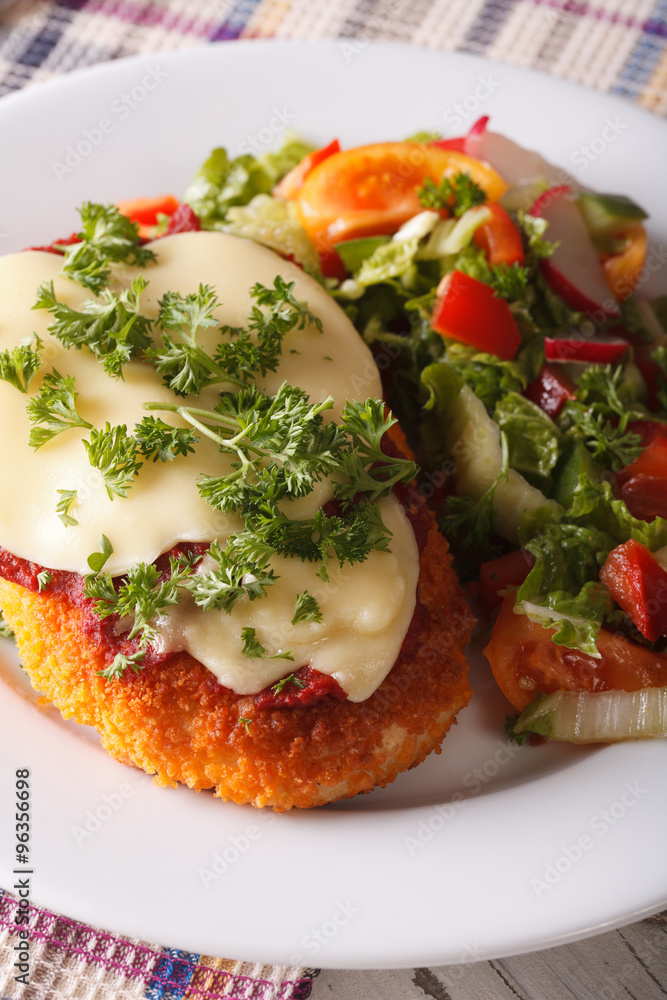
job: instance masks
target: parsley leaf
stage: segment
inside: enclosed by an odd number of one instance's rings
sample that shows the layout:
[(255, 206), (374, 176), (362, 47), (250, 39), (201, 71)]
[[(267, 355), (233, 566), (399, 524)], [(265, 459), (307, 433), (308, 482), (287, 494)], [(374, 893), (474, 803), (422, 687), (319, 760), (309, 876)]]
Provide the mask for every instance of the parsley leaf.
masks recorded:
[(120, 680), (128, 669), (137, 674), (143, 667), (143, 661), (145, 657), (145, 650), (141, 649), (130, 655), (120, 653), (116, 654), (111, 665), (104, 670), (97, 671), (97, 675), (106, 680)]
[(429, 178), (425, 180), (424, 185), (418, 189), (417, 194), (420, 202), (424, 208), (435, 209), (450, 209), (454, 216), (460, 217), (469, 209), (476, 205), (482, 204), (487, 200), (487, 196), (483, 189), (474, 181), (468, 172), (458, 172), (451, 178), (445, 177), (437, 184)]
[(633, 461), (642, 451), (641, 436), (627, 429), (629, 421), (641, 416), (641, 412), (635, 410), (621, 396), (623, 372), (622, 365), (612, 369), (611, 365), (590, 367), (580, 375), (576, 394), (578, 400), (568, 402), (558, 420), (561, 427), (580, 436), (593, 456), (616, 471)]
[(95, 573), (99, 574), (113, 552), (113, 548), (108, 538), (102, 534), (98, 541), (98, 547), (99, 551), (92, 553), (88, 556), (87, 562), (91, 570)]
[(124, 263), (130, 265), (143, 265), (156, 261), (156, 256), (154, 252), (139, 245), (139, 232), (137, 224), (121, 214), (115, 206), (85, 202), (79, 210), (82, 226), (79, 243), (56, 247), (66, 255), (62, 273), (98, 294), (108, 282), (111, 263)]
[(146, 349), (151, 342), (150, 337), (151, 321), (139, 312), (140, 298), (148, 283), (140, 275), (132, 283), (131, 288), (117, 296), (107, 288), (102, 291), (99, 300), (91, 299), (84, 302), (81, 312), (56, 299), (53, 282), (45, 283), (39, 288), (37, 302), (33, 308), (46, 309), (54, 315), (55, 321), (48, 329), (65, 347), (79, 349), (85, 346), (99, 359), (104, 369), (111, 378), (122, 378), (122, 368), (133, 357)]
[[(8, 349), (0, 353), (0, 379), (7, 381), (23, 393), (27, 393), (32, 378), (41, 365), (41, 358), (38, 350), (34, 350), (27, 344), (22, 344), (12, 349)], [(38, 338), (38, 348), (41, 343)]]
[(53, 574), (47, 570), (43, 570), (37, 574), (38, 588), (38, 592), (43, 592), (47, 588), (49, 584), (53, 579)]
[(529, 275), (529, 269), (516, 263), (511, 266), (504, 264), (490, 265), (491, 277), (487, 282), (493, 290), (496, 295), (509, 301), (521, 301), (525, 300), (526, 287)]
[(60, 489), (55, 491), (61, 497), (56, 506), (56, 512), (61, 521), (66, 527), (78, 525), (78, 521), (70, 515), (70, 510), (76, 500), (78, 490), (66, 490)]
[(212, 314), (219, 303), (215, 290), (208, 285), (200, 284), (198, 291), (184, 296), (176, 292), (167, 292), (160, 301), (160, 310), (157, 323), (162, 330), (171, 330), (179, 336), (176, 341), (167, 333), (162, 334), (162, 349), (153, 347), (146, 351), (145, 356), (163, 378), (166, 385), (178, 395), (201, 392), (208, 385), (219, 382), (240, 383), (228, 375), (197, 343), (198, 331), (218, 326)]
[(319, 605), (316, 599), (306, 591), (297, 595), (295, 605), (295, 611), (290, 624), (294, 625), (306, 622), (321, 622), (323, 618)]
[(30, 399), (27, 405), (28, 417), (33, 425), (30, 430), (29, 444), (37, 450), (58, 434), (75, 427), (91, 428), (91, 424), (83, 419), (76, 410), (76, 400), (78, 393), (75, 389), (75, 381), (73, 376), (63, 376), (55, 369), (45, 375), (38, 393)]
[[(243, 645), (242, 652), (249, 658), (262, 658), (267, 655), (267, 651), (257, 639), (255, 628), (247, 626), (242, 629), (241, 634)], [(279, 659), (294, 660), (293, 654), (289, 651), (281, 651), (268, 658), (273, 659)]]
[(100, 471), (104, 479), (108, 496), (112, 500), (117, 496), (125, 498), (134, 479), (143, 464), (137, 458), (138, 441), (128, 433), (125, 425), (111, 426), (107, 421), (102, 430), (92, 429), (89, 441), (83, 441), (91, 465)]
[(218, 569), (195, 573), (186, 584), (197, 605), (205, 610), (224, 610), (229, 614), (239, 598), (246, 597), (251, 601), (264, 596), (268, 587), (272, 586), (277, 578), (268, 564), (271, 549), (267, 546), (261, 551), (250, 552), (244, 547), (245, 535), (241, 533), (231, 537), (224, 551), (217, 540), (213, 540), (207, 554), (218, 563)]
[(266, 650), (256, 638), (256, 630), (251, 627), (244, 627), (241, 632), (241, 636), (243, 644), (242, 650), (243, 654), (249, 658), (260, 658), (265, 656)]
[(277, 694), (281, 693), (287, 684), (291, 684), (300, 689), (305, 688), (305, 683), (293, 673), (281, 679), (270, 688)]
[(185, 456), (194, 451), (193, 445), (197, 443), (199, 439), (192, 428), (175, 428), (156, 417), (146, 415), (141, 422), (135, 425), (135, 435), (141, 455), (148, 460), (165, 462), (172, 461), (179, 456)]
[(510, 742), (520, 746), (524, 745), (530, 736), (530, 731), (523, 731), (517, 734), (513, 731), (519, 718), (519, 714), (513, 716), (508, 713), (505, 717), (504, 727), (505, 735)]
[(84, 586), (85, 596), (95, 601), (94, 610), (98, 617), (105, 618), (115, 614), (122, 618), (133, 618), (133, 623), (127, 635), (128, 641), (140, 635), (140, 652), (158, 636), (158, 630), (153, 620), (161, 612), (178, 602), (180, 590), (185, 579), (191, 574), (193, 562), (198, 558), (181, 554), (169, 557), (170, 571), (166, 579), (155, 564), (140, 563), (131, 568), (117, 587), (109, 573), (86, 576)]
[(322, 321), (309, 310), (306, 303), (295, 299), (293, 295), (294, 282), (286, 282), (279, 274), (274, 280), (274, 288), (268, 288), (257, 282), (251, 290), (251, 296), (255, 299), (246, 328), (222, 327), (222, 332), (227, 334), (230, 340), (219, 345), (214, 359), (230, 374), (246, 382), (259, 372), (263, 377), (267, 372), (276, 370), (282, 349), (282, 342), (286, 334), (295, 328), (302, 330), (309, 324), (322, 333)]

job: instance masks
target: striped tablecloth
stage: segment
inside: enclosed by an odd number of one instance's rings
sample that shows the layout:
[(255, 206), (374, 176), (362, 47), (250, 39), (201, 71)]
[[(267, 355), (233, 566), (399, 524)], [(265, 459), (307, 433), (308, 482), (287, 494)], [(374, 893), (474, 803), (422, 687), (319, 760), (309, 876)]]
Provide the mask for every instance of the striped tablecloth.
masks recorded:
[[(538, 69), (628, 98), (658, 114), (667, 115), (667, 0), (379, 0), (133, 0), (63, 0), (59, 2), (0, 1), (0, 95), (46, 81), (75, 68), (138, 53), (169, 51), (238, 38), (349, 39), (351, 45), (377, 38), (479, 54), (505, 62)], [(0, 998), (86, 998), (90, 1000), (172, 1000), (219, 997), (297, 1000), (311, 995), (313, 970), (253, 965), (156, 946), (110, 934), (31, 906), (30, 911), (30, 986), (17, 982), (16, 900), (6, 892), (0, 899)]]

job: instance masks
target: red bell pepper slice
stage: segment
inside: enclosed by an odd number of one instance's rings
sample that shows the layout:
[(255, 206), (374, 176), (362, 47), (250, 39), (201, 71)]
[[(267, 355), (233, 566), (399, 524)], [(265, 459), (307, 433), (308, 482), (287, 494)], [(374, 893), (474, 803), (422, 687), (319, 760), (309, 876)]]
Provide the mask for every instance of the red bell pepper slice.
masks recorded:
[(335, 153), (340, 152), (340, 145), (338, 140), (334, 139), (331, 143), (306, 155), (296, 166), (283, 177), (273, 190), (275, 196), (288, 200), (293, 199), (301, 188), (308, 174), (320, 163)]
[(538, 406), (549, 416), (554, 420), (567, 402), (576, 398), (574, 384), (561, 373), (556, 366), (545, 363), (542, 368), (537, 379), (528, 385), (524, 391), (523, 395)]
[(483, 563), (480, 568), (479, 583), (479, 599), (482, 607), (488, 616), (502, 603), (505, 591), (511, 588), (516, 588), (523, 583), (535, 562), (534, 556), (526, 550), (517, 549), (499, 558)]
[(544, 344), (546, 361), (568, 361), (583, 362), (595, 364), (615, 364), (629, 348), (629, 342), (621, 338), (594, 338), (590, 339), (561, 337), (545, 337)]
[(140, 237), (144, 239), (152, 239), (154, 235), (154, 229), (158, 224), (160, 215), (172, 216), (179, 206), (179, 202), (173, 195), (165, 195), (153, 198), (139, 198), (118, 202), (116, 206), (119, 212), (138, 224)]
[(600, 572), (600, 579), (609, 589), (613, 598), (630, 616), (634, 624), (645, 638), (653, 642), (662, 635), (667, 635), (667, 573), (646, 546), (633, 539), (611, 550)]
[(637, 476), (648, 476), (663, 479), (667, 482), (667, 438), (663, 436), (657, 436), (634, 461), (616, 474), (617, 483), (621, 485), (630, 479)]
[(462, 272), (456, 270), (442, 277), (436, 293), (436, 299), (431, 321), (432, 328), (444, 336), (467, 343), (484, 352), (495, 354), (503, 360), (514, 359), (521, 342), (517, 325), (506, 301), (496, 296), (488, 285)]
[(492, 216), (490, 220), (478, 227), (473, 236), (473, 243), (484, 250), (488, 260), (491, 265), (505, 264), (511, 266), (515, 264), (523, 265), (525, 258), (523, 245), (520, 233), (513, 221), (505, 209), (497, 203), (488, 203), (485, 207), (490, 211)]

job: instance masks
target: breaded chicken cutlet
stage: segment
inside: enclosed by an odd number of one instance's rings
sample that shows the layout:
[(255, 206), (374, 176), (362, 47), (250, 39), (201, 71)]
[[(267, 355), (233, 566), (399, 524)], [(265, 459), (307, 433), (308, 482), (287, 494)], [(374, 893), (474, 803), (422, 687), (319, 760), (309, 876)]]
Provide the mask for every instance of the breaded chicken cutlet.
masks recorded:
[[(147, 355), (123, 363), (123, 379), (111, 379), (90, 345), (74, 351), (53, 333), (60, 302), (83, 312), (86, 293), (60, 272), (60, 259), (43, 253), (14, 255), (0, 272), (0, 292), (11, 287), (15, 306), (0, 324), (0, 349), (12, 349), (23, 337), (31, 287), (53, 280), (54, 295), (29, 323), (37, 327), (40, 364), (26, 394), (0, 383), (0, 402), (10, 413), (0, 446), (23, 437), (32, 442), (10, 449), (13, 472), (30, 469), (28, 496), (0, 501), (0, 605), (17, 638), (21, 659), (33, 685), (68, 718), (96, 727), (106, 750), (119, 761), (141, 767), (160, 783), (212, 790), (224, 799), (282, 810), (322, 805), (385, 785), (435, 750), (471, 694), (463, 649), (474, 623), (434, 519), (410, 484), (411, 470), (398, 429), (383, 425), (382, 407), (349, 403), (379, 396), (379, 381), (368, 352), (347, 319), (316, 283), (266, 249), (217, 233), (191, 233), (152, 244), (159, 260), (142, 268), (149, 285), (140, 309), (153, 325), (151, 347), (184, 336), (186, 303), (195, 304), (196, 281), (216, 287), (217, 296), (198, 335), (237, 344), (253, 281), (278, 290), (276, 274), (291, 284), (278, 303), (287, 329), (282, 330), (280, 357), (224, 393), (224, 407), (214, 410), (220, 387), (198, 386), (196, 422), (188, 408), (191, 397), (162, 384), (174, 370)], [(69, 376), (71, 409), (81, 419), (35, 447), (35, 438), (49, 423), (39, 414)], [(278, 442), (280, 427), (260, 425), (281, 456), (278, 462), (260, 453), (259, 420), (297, 414), (286, 432), (292, 452)], [(242, 457), (201, 428), (219, 428), (220, 415), (245, 421), (234, 442), (252, 441)], [(157, 445), (141, 421), (149, 401), (168, 423)], [(124, 443), (134, 422), (133, 469), (113, 451), (113, 431)], [(368, 444), (374, 419), (382, 432), (382, 454)], [(119, 288), (127, 289), (137, 267), (115, 274)], [(286, 487), (308, 467), (309, 489)], [(272, 301), (258, 293), (254, 305), (267, 317)], [(97, 433), (106, 433), (104, 458), (96, 460)], [(236, 507), (219, 496), (233, 482)], [(166, 314), (166, 304), (177, 305), (180, 328)], [(330, 409), (336, 425), (323, 423), (318, 407)], [(320, 471), (308, 464), (327, 450)]]

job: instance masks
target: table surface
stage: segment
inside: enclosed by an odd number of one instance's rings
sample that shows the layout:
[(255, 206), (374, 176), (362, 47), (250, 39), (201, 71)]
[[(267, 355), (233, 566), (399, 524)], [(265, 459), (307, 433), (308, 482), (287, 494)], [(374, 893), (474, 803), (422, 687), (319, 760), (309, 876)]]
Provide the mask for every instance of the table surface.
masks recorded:
[(322, 971), (315, 980), (312, 1000), (493, 1000), (654, 1000), (667, 997), (667, 911), (661, 914), (630, 926), (579, 942), (525, 955), (467, 965), (387, 971)]

